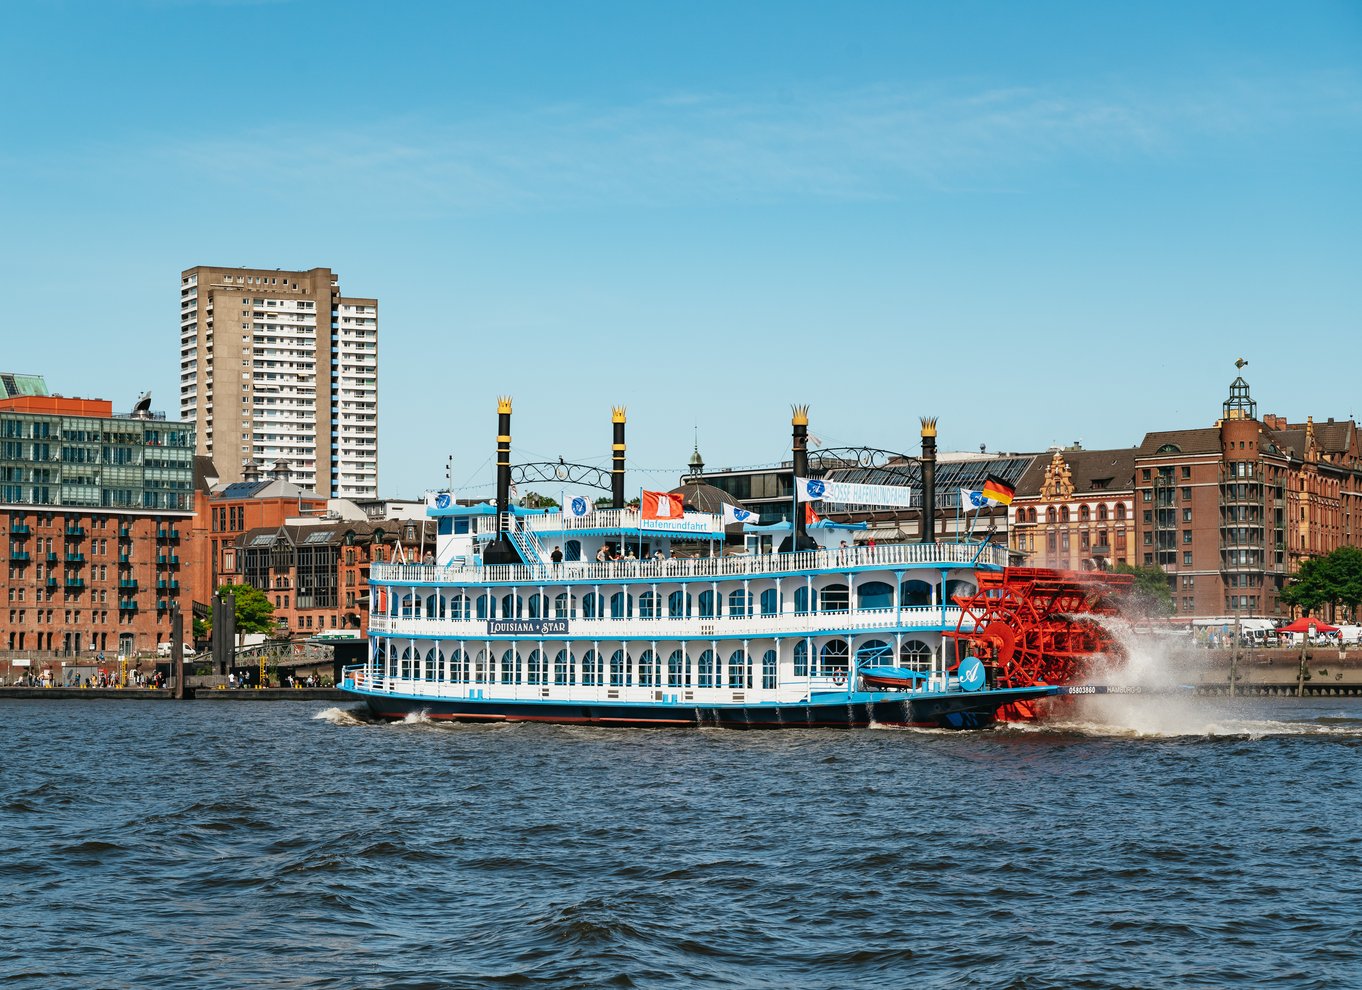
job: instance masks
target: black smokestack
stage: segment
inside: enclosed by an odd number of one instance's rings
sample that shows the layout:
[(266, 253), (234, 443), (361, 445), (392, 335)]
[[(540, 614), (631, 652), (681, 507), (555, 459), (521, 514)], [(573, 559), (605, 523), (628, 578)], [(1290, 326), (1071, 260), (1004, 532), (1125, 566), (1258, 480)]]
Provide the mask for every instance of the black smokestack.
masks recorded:
[(510, 420), (512, 408), (511, 396), (503, 396), (498, 398), (498, 424), (496, 469), (497, 501), (497, 521), (496, 540), (484, 550), (483, 561), (488, 564), (519, 563), (520, 558), (505, 533), (505, 520), (510, 510)]
[(936, 478), (935, 480), (937, 417), (922, 417), (921, 422), (922, 454), (920, 460), (923, 485), (923, 501), (921, 539), (922, 543), (936, 543)]
[(611, 482), (612, 498), (612, 508), (623, 509), (625, 504), (624, 482), (625, 460), (625, 438), (626, 406), (614, 406), (612, 410), (613, 433)]
[[(807, 454), (808, 432), (808, 405), (797, 405), (792, 407), (792, 473), (794, 479), (808, 477), (808, 458)], [(815, 544), (807, 534), (805, 522), (805, 506), (794, 496), (791, 543), (787, 546), (782, 545), (782, 551), (811, 549)]]

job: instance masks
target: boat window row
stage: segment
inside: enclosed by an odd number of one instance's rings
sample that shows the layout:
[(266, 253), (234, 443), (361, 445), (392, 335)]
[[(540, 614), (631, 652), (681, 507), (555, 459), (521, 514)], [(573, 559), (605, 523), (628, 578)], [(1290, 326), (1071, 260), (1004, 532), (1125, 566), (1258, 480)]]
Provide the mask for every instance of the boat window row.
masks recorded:
[[(502, 618), (619, 619), (636, 617), (641, 619), (773, 615), (782, 612), (781, 592), (772, 587), (755, 594), (744, 588), (729, 592), (677, 590), (668, 594), (646, 591), (636, 595), (621, 591), (608, 594), (591, 591), (578, 595), (567, 591), (553, 595), (486, 592), (480, 595), (427, 593), (392, 594), (388, 613), (395, 617), (464, 620)], [(876, 580), (855, 585), (854, 596), (858, 610), (933, 607), (933, 586), (922, 580), (908, 580), (899, 585), (897, 597), (893, 585)], [(833, 583), (819, 588), (802, 584), (785, 593), (796, 614), (849, 611), (853, 596), (851, 586)], [(948, 602), (958, 595), (972, 595), (977, 586), (969, 580), (947, 580), (945, 590)]]
[[(408, 680), (477, 684), (642, 687), (752, 688), (759, 680), (761, 688), (771, 690), (777, 686), (778, 656), (774, 648), (763, 651), (705, 649), (697, 652), (682, 647), (669, 651), (595, 650), (498, 650), (405, 646), (392, 641), (380, 658), (388, 676)], [(796, 677), (832, 676), (849, 671), (853, 648), (845, 639), (834, 638), (817, 645), (806, 639), (796, 640), (793, 651), (793, 672)], [(894, 648), (888, 641), (873, 639), (855, 645), (857, 666), (894, 665)], [(907, 640), (899, 648), (899, 665), (925, 671), (929, 668), (935, 651), (922, 640)]]

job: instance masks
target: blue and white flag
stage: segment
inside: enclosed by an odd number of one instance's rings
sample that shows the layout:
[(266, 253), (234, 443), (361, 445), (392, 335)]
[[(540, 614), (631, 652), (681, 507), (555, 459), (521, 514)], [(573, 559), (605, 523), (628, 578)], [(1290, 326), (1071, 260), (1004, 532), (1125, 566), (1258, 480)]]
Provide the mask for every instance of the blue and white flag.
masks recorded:
[(759, 514), (749, 510), (730, 505), (722, 502), (722, 509), (723, 525), (738, 524), (754, 525), (758, 523)]
[(825, 495), (827, 485), (822, 480), (795, 477), (795, 491), (797, 502), (809, 501), (822, 499)]
[(567, 519), (579, 519), (588, 515), (592, 511), (593, 506), (590, 500), (582, 496), (575, 496), (565, 500), (562, 507), (562, 518)]
[(981, 490), (973, 490), (962, 487), (960, 491), (960, 505), (963, 512), (969, 512), (992, 506), (993, 502), (985, 496)]

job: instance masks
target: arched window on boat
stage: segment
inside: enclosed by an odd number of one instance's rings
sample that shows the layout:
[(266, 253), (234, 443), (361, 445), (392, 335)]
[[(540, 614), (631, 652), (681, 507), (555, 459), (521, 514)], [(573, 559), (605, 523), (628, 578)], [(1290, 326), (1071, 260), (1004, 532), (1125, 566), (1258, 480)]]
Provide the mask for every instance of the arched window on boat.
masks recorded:
[(955, 596), (970, 596), (977, 593), (977, 585), (972, 581), (964, 579), (951, 579), (946, 582), (945, 593), (946, 600), (949, 604), (955, 605)]
[(502, 654), (500, 668), (500, 684), (514, 684), (519, 682), (519, 656), (514, 650), (508, 649)]
[(849, 653), (847, 641), (840, 639), (833, 639), (824, 644), (820, 651), (820, 671), (823, 676), (829, 676), (839, 672), (846, 672), (849, 665)]
[(876, 581), (871, 581), (857, 586), (858, 609), (889, 609), (894, 607), (894, 587), (887, 583)]
[(932, 606), (932, 587), (928, 582), (917, 579), (911, 579), (903, 582), (901, 586), (901, 600), (903, 607), (921, 608)]
[(647, 591), (639, 595), (637, 600), (638, 608), (638, 614), (641, 619), (654, 619), (658, 617), (657, 611), (658, 605), (658, 596), (651, 591)]
[(548, 613), (549, 605), (547, 597), (536, 592), (527, 599), (527, 616), (531, 618), (544, 618), (548, 617)]
[(691, 680), (688, 660), (683, 650), (677, 649), (671, 653), (668, 660), (667, 687), (677, 687), (690, 686)]
[(777, 655), (775, 650), (766, 650), (763, 656), (762, 665), (762, 689), (767, 690), (774, 690), (777, 686)]
[(563, 548), (564, 561), (581, 561), (581, 544), (579, 540), (574, 539), (565, 541)]
[(426, 597), (424, 605), (424, 613), (426, 618), (432, 619), (445, 617), (444, 612), (444, 599), (436, 593), (432, 593)]
[(576, 606), (575, 597), (566, 592), (558, 594), (554, 601), (554, 610), (556, 618), (565, 619), (569, 619), (573, 617), (573, 612)]
[(594, 592), (589, 592), (581, 597), (581, 616), (585, 619), (601, 618), (601, 597)]
[(752, 686), (751, 672), (746, 653), (740, 649), (730, 654), (727, 668), (729, 689), (746, 689)]
[(932, 649), (926, 642), (916, 639), (909, 639), (903, 641), (900, 647), (899, 665), (905, 667), (920, 671), (926, 671), (930, 668), (933, 655)]
[(502, 597), (501, 604), (501, 618), (521, 618), (523, 615), (523, 598), (515, 594), (508, 594)]
[(779, 596), (776, 588), (769, 588), (762, 591), (760, 595), (760, 607), (762, 615), (773, 615), (778, 614), (779, 608)]
[(843, 612), (849, 610), (849, 589), (847, 585), (838, 583), (825, 586), (819, 593), (819, 610), (825, 612)]
[(387, 663), (387, 675), (395, 678), (398, 674), (398, 658), (399, 654), (396, 646), (393, 642), (389, 641), (386, 655)]
[[(426, 681), (432, 681), (436, 680), (437, 655), (437, 650), (433, 647), (426, 651), (423, 663), (423, 679)], [(443, 667), (443, 657), (439, 658), (439, 666)]]
[(456, 620), (465, 620), (471, 618), (471, 602), (468, 596), (460, 593), (450, 599), (450, 617)]
[(597, 652), (589, 649), (582, 658), (582, 685), (593, 686), (600, 684), (600, 662)]
[(715, 594), (713, 590), (707, 590), (700, 593), (697, 600), (698, 614), (700, 618), (713, 618), (716, 613), (716, 607)]
[(631, 685), (630, 669), (630, 658), (624, 650), (615, 650), (611, 657), (610, 664), (610, 686), (621, 687)]
[(690, 617), (693, 606), (693, 597), (683, 590), (679, 590), (670, 594), (668, 598), (668, 615), (673, 618)]
[(619, 619), (632, 617), (633, 611), (633, 598), (623, 592), (616, 592), (610, 598), (610, 613), (612, 618)]
[(803, 638), (795, 642), (793, 655), (794, 675), (798, 677), (806, 677), (809, 673), (809, 650), (808, 641)]
[(412, 677), (412, 665), (414, 650), (409, 646), (403, 650), (401, 657), (401, 669), (400, 676), (404, 679), (408, 679)]
[(532, 685), (538, 685), (546, 682), (543, 655), (539, 649), (533, 649), (526, 659), (526, 683)]
[(730, 593), (728, 597), (729, 614), (733, 616), (747, 616), (752, 614), (752, 595), (744, 589), (739, 589)]
[(466, 665), (466, 656), (461, 649), (455, 648), (451, 654), (449, 679), (453, 682), (462, 683), (468, 681), (468, 673)]
[(806, 614), (817, 609), (817, 592), (813, 591), (812, 596), (807, 585), (802, 585), (796, 589), (794, 597), (795, 601), (795, 611), (799, 614)]
[(876, 639), (871, 639), (857, 645), (855, 653), (858, 666), (892, 666), (894, 662), (894, 655), (892, 646), (884, 640)]
[(639, 685), (645, 687), (655, 687), (659, 685), (656, 657), (652, 650), (646, 650), (639, 656)]
[(556, 655), (554, 663), (554, 684), (559, 685), (569, 685), (574, 683), (573, 658), (572, 654), (566, 650), (560, 650)]
[(401, 596), (401, 609), (400, 614), (402, 618), (410, 618), (419, 616), (419, 598), (413, 594), (409, 593)]
[(476, 601), (476, 606), (477, 618), (481, 620), (491, 618), (495, 600), (491, 594), (488, 592), (479, 596)]
[(698, 688), (711, 688), (715, 686), (716, 674), (715, 653), (707, 648), (699, 657), (698, 666)]
[(486, 650), (479, 650), (476, 655), (473, 661), (473, 669), (472, 680), (476, 683), (490, 683), (489, 654)]

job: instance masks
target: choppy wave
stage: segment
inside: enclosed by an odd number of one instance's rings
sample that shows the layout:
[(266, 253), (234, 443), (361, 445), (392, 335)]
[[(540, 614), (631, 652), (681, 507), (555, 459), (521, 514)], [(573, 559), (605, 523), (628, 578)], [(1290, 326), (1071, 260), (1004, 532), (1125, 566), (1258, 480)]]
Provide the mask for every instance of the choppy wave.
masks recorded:
[(364, 710), (302, 702), (217, 706), (0, 702), (13, 760), (0, 779), (0, 827), (10, 843), (0, 865), (9, 911), (0, 913), (0, 982), (10, 988), (287, 986), (295, 989), (501, 987), (1198, 987), (1269, 982), (1287, 990), (1355, 985), (1362, 968), (1362, 917), (1353, 888), (1362, 866), (1356, 748), (1362, 745), (1362, 701), (1218, 700), (1175, 711), (1160, 697), (1127, 699), (1085, 699), (1048, 721), (974, 733), (923, 731), (650, 732), (583, 727), (369, 723)]

